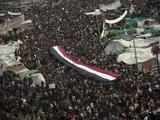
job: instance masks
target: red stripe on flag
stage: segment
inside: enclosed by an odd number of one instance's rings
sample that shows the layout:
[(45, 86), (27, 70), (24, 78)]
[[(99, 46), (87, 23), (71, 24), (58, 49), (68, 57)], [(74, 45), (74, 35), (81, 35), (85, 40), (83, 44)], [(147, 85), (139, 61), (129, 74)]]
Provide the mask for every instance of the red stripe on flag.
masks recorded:
[(58, 48), (64, 56), (71, 60), (77, 64), (85, 66), (91, 69), (99, 72), (102, 73), (109, 75), (116, 78), (120, 76), (119, 75), (112, 72), (107, 71), (97, 67), (93, 65), (90, 65), (82, 63), (79, 58), (71, 56), (70, 54), (66, 53), (64, 49), (63, 48), (58, 46)]

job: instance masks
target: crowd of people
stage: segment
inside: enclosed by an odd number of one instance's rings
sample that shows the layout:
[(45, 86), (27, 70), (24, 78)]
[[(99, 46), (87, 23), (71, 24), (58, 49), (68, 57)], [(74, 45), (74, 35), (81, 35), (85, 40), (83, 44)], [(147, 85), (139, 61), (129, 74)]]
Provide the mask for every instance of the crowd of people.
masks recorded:
[(48, 120), (52, 119), (57, 120), (115, 120), (121, 119), (132, 120), (139, 120), (143, 119), (143, 115), (149, 112), (154, 111), (159, 109), (160, 101), (159, 103), (160, 81), (159, 76), (156, 77), (144, 75), (143, 73), (133, 72), (135, 73), (129, 73), (132, 71), (126, 71), (126, 68), (121, 68), (123, 72), (123, 77), (119, 81), (115, 81), (111, 83), (106, 83), (97, 81), (90, 79), (85, 78), (84, 76), (80, 76), (78, 73), (71, 69), (60, 65), (58, 68), (65, 69), (58, 75), (54, 76), (54, 80), (50, 80), (56, 84), (55, 88), (51, 88), (49, 87), (51, 83), (44, 84), (43, 82), (41, 86), (31, 87), (32, 81), (30, 80), (16, 81), (12, 78), (8, 78), (4, 73), (4, 77), (1, 79), (0, 88), (0, 97), (1, 95), (0, 103), (1, 119), (20, 120), (24, 119), (27, 120)]
[[(97, 27), (101, 26), (104, 15), (103, 17), (95, 17), (85, 16), (83, 12), (95, 9), (103, 1), (89, 0), (83, 1), (67, 0), (56, 6), (53, 7), (48, 4), (41, 6), (34, 5), (34, 6), (26, 11), (20, 10), (24, 12), (25, 16), (33, 20), (33, 29), (28, 31), (27, 30), (17, 35), (17, 40), (19, 39), (24, 42), (16, 53), (22, 57), (22, 61), (29, 69), (38, 69), (42, 72), (46, 79), (46, 83), (42, 83), (41, 86), (32, 86), (32, 80), (28, 79), (21, 81), (17, 81), (5, 74), (0, 79), (0, 119), (3, 120), (75, 120), (142, 120), (145, 118), (144, 114), (151, 112), (160, 110), (160, 78), (159, 74), (146, 74), (122, 63), (117, 63), (115, 57), (116, 56), (106, 56), (104, 53), (104, 41), (100, 41), (98, 38), (98, 34)], [(49, 48), (54, 45), (60, 45), (64, 47), (73, 54), (80, 57), (80, 59), (86, 63), (95, 64), (104, 69), (119, 73), (121, 77), (114, 81), (102, 81), (91, 78), (86, 75), (82, 75), (78, 72), (67, 66), (61, 63), (49, 54)], [(54, 89), (49, 85), (54, 83), (55, 85)]]

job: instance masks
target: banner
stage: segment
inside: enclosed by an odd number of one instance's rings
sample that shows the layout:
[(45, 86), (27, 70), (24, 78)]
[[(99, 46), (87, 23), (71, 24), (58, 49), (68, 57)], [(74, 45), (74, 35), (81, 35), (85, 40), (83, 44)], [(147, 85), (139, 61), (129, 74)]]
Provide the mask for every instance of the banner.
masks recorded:
[(59, 60), (65, 64), (66, 64), (76, 70), (81, 72), (82, 74), (86, 73), (87, 76), (90, 76), (95, 77), (100, 79), (112, 81), (117, 79), (118, 75), (114, 73), (100, 69), (100, 68), (93, 66), (84, 64), (78, 59), (72, 59), (74, 58), (70, 55), (66, 53), (64, 49), (58, 46), (53, 46), (55, 47), (52, 47), (50, 51), (51, 51), (51, 55), (52, 54)]

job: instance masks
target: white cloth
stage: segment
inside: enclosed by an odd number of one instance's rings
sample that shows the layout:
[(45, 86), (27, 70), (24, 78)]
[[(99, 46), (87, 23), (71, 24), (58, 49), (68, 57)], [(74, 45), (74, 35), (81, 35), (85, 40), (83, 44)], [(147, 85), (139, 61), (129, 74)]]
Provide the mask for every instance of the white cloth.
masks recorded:
[(114, 41), (110, 42), (106, 47), (105, 50), (104, 50), (106, 55), (111, 55), (116, 54), (116, 55), (121, 53), (125, 48), (125, 47), (118, 42), (115, 42)]
[(111, 10), (115, 10), (119, 8), (120, 6), (121, 8), (121, 4), (120, 0), (117, 0), (111, 3), (106, 5), (102, 4), (99, 5), (99, 8), (103, 11)]
[(8, 11), (8, 14), (13, 16), (17, 16), (21, 15), (21, 12), (14, 12)]
[(16, 18), (6, 20), (5, 23), (1, 24), (0, 25), (0, 34), (5, 34), (9, 31), (15, 28), (22, 28), (27, 26), (25, 25), (30, 25), (32, 22), (32, 20), (25, 20), (24, 15), (20, 15), (22, 16), (14, 17)]
[(16, 60), (15, 53), (16, 49), (20, 48), (19, 47), (19, 43), (17, 42), (11, 42), (5, 45), (0, 45), (0, 63), (5, 65), (8, 66), (15, 64), (17, 61)]
[(152, 54), (151, 48), (152, 49), (151, 47), (148, 48), (136, 48), (136, 57), (135, 54), (135, 50), (134, 48), (130, 48), (126, 50), (127, 51), (123, 53), (118, 56), (117, 61), (118, 62), (123, 62), (129, 65), (136, 64), (136, 60), (137, 58), (137, 63), (142, 63), (152, 59), (156, 57)]
[(108, 20), (110, 19), (105, 19), (105, 23), (110, 24), (110, 25), (118, 23), (123, 20), (126, 16), (128, 12), (126, 9), (123, 14), (117, 18), (116, 19)]
[(51, 83), (53, 84), (49, 84), (49, 88), (51, 89), (55, 89), (56, 87), (55, 83)]
[(42, 81), (44, 84), (46, 82), (44, 76), (40, 73), (35, 73), (31, 75), (31, 77), (33, 81), (33, 85), (37, 85), (41, 86)]
[(134, 47), (134, 41), (135, 43), (135, 47), (139, 48), (143, 47), (147, 47), (152, 44), (156, 42), (160, 42), (160, 37), (156, 37), (152, 38), (149, 38), (145, 39), (139, 38), (135, 38), (133, 42), (133, 40), (129, 41), (122, 39), (117, 40), (113, 40), (114, 42), (118, 42), (119, 43), (125, 47)]
[(85, 15), (89, 15), (96, 16), (101, 15), (103, 13), (99, 10), (101, 9), (96, 9), (92, 12), (86, 12)]

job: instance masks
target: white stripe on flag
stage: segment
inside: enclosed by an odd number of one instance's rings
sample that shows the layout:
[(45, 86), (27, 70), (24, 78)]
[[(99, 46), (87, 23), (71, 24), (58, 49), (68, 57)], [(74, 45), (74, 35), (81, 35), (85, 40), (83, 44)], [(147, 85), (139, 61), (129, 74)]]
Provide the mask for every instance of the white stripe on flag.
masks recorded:
[(115, 80), (116, 78), (110, 75), (105, 74), (94, 70), (82, 65), (76, 63), (69, 59), (65, 56), (64, 56), (62, 52), (61, 54), (61, 52), (58, 47), (59, 46), (54, 46), (56, 47), (53, 47), (61, 57), (63, 57), (65, 60), (79, 68), (89, 72), (93, 74), (95, 74), (105, 79), (111, 80)]

